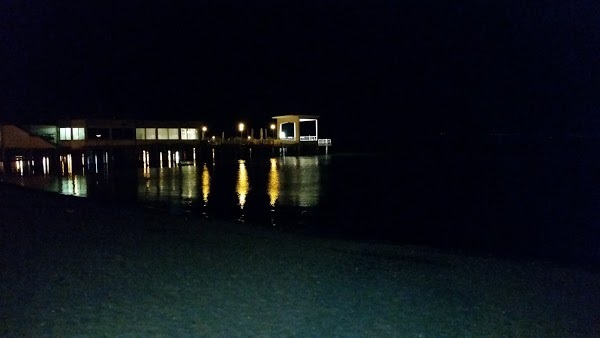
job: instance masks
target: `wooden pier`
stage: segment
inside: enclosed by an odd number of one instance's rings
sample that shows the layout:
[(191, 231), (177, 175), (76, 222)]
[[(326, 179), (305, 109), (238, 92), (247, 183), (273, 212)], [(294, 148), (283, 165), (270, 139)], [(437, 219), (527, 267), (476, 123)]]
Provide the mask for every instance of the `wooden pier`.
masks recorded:
[(331, 139), (319, 139), (314, 135), (276, 138), (266, 137), (266, 128), (260, 138), (244, 137), (238, 136), (226, 139), (214, 136), (204, 137), (205, 127), (199, 122), (169, 122), (98, 120), (74, 120), (60, 122), (55, 126), (32, 126), (28, 128), (12, 125), (0, 125), (1, 169), (9, 170), (26, 165), (37, 167), (41, 171), (61, 172), (105, 165), (109, 163), (113, 166), (134, 167), (148, 166), (155, 167), (177, 164), (194, 163), (208, 159), (225, 158), (251, 158), (281, 156), (307, 156), (328, 154), (331, 143)]

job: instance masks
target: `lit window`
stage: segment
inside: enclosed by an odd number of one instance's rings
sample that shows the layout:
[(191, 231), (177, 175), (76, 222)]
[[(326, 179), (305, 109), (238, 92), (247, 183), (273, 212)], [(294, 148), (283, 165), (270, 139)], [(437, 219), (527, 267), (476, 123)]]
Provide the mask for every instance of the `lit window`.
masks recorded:
[(85, 140), (85, 128), (72, 128), (72, 139), (75, 140)]
[(152, 139), (156, 139), (156, 129), (154, 128), (146, 128), (145, 131), (145, 139), (149, 140)]
[(71, 128), (60, 128), (60, 140), (71, 140), (72, 138), (71, 132)]
[(142, 140), (146, 139), (146, 128), (136, 128), (136, 139), (138, 140)]
[(182, 128), (181, 131), (181, 139), (188, 140), (193, 140), (198, 139), (198, 129), (194, 128)]
[(166, 128), (158, 128), (157, 131), (157, 138), (160, 140), (167, 140), (168, 138), (168, 129)]
[(168, 139), (172, 140), (173, 139), (179, 139), (179, 129), (177, 128), (169, 128), (168, 131)]

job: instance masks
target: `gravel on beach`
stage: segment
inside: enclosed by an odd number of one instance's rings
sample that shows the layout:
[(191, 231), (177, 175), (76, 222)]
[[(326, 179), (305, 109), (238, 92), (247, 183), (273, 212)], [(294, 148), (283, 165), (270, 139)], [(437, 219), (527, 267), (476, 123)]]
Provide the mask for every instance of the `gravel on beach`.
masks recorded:
[(600, 275), (597, 271), (533, 260), (518, 261), (453, 253), (433, 248), (319, 238), (274, 231), (267, 228), (94, 202), (87, 199), (60, 195), (3, 184), (0, 188), (0, 336), (176, 336), (235, 337), (239, 336), (382, 337), (597, 337), (600, 333)]

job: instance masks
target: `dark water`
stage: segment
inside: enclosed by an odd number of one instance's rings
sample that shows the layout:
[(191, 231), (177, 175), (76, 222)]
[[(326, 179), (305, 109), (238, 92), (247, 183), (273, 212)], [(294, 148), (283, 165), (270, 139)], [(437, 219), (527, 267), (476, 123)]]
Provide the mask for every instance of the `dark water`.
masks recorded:
[(227, 219), (281, 231), (295, 231), (322, 236), (428, 245), (472, 252), (519, 257), (538, 257), (575, 262), (591, 262), (600, 260), (600, 168), (596, 146), (540, 144), (536, 145), (470, 148), (464, 147), (418, 147), (392, 154), (334, 154), (326, 156), (225, 159), (197, 163), (192, 165), (113, 171), (109, 168), (88, 168), (83, 172), (58, 174), (28, 173), (23, 163), (14, 173), (5, 175), (4, 180), (27, 186), (106, 201), (110, 203), (139, 205), (174, 214), (187, 214), (191, 217)]

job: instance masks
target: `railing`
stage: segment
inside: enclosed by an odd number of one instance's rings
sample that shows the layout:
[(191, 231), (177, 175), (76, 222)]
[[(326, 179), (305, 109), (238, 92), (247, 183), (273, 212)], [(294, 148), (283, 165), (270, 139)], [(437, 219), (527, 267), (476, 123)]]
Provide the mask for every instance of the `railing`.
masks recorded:
[(317, 136), (300, 136), (300, 141), (317, 141)]
[(318, 139), (318, 146), (331, 146), (332, 142), (332, 140), (330, 139)]

